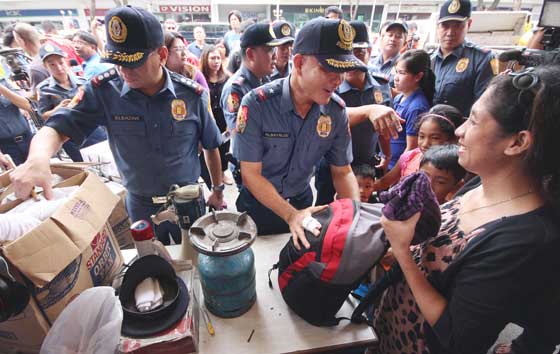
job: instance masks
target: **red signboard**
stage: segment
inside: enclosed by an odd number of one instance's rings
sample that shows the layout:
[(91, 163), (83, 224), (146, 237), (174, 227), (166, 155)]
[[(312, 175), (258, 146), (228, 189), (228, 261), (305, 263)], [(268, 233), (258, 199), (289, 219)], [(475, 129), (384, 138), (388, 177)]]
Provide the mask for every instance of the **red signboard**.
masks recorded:
[(159, 12), (162, 13), (211, 13), (211, 5), (159, 5)]

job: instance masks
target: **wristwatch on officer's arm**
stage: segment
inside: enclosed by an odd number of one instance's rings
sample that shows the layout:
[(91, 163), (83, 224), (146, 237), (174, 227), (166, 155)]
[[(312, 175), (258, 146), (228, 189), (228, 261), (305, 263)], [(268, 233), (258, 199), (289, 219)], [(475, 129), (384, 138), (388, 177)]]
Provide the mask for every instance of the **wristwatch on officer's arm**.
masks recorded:
[(225, 188), (225, 184), (223, 182), (222, 184), (215, 186), (213, 184), (212, 188), (212, 192), (223, 192)]

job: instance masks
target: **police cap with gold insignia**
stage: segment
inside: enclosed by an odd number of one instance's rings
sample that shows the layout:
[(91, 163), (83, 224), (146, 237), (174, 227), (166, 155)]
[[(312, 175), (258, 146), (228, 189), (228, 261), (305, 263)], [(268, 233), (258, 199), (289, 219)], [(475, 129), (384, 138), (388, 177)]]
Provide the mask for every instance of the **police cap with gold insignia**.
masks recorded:
[(278, 20), (273, 23), (273, 29), (277, 39), (283, 44), (289, 43), (295, 41), (295, 30), (294, 26), (290, 23), (282, 20)]
[(294, 54), (311, 55), (315, 56), (322, 66), (327, 70), (333, 72), (344, 72), (356, 70), (367, 71), (367, 66), (353, 55), (352, 49), (355, 36), (355, 31), (349, 23), (344, 20), (327, 19), (319, 17), (305, 23), (297, 35), (293, 50)]
[(155, 16), (144, 9), (130, 6), (124, 6), (115, 8), (109, 11), (105, 17), (105, 22), (107, 37), (107, 41), (105, 53), (102, 59), (103, 62), (111, 63), (125, 67), (134, 68), (142, 65), (152, 51), (163, 45), (164, 41), (162, 28), (158, 20)]
[(241, 36), (240, 40), (240, 44), (241, 48), (255, 47), (260, 46), (267, 46), (271, 47), (278, 46), (283, 44), (276, 36), (273, 30), (272, 24), (267, 22), (260, 22), (251, 25), (247, 27)]
[(355, 37), (353, 41), (353, 48), (367, 48), (371, 47), (367, 25), (363, 21), (356, 20), (349, 22), (355, 32)]
[(41, 61), (43, 61), (48, 57), (52, 55), (56, 55), (62, 57), (66, 57), (66, 54), (57, 46), (51, 43), (46, 43), (40, 47), (39, 54)]
[(440, 9), (440, 13), (438, 23), (449, 21), (465, 21), (471, 17), (471, 2), (468, 0), (449, 0), (444, 2)]

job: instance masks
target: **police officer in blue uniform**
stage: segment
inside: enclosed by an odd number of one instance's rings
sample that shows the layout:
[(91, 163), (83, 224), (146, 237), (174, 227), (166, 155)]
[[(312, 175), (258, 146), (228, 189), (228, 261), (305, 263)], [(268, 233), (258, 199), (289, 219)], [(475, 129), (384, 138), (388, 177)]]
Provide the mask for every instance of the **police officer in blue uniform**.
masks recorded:
[(16, 165), (24, 162), (28, 155), (30, 143), (32, 138), (32, 133), (28, 122), (19, 109), (27, 111), (31, 111), (31, 106), (28, 100), (24, 97), (16, 93), (16, 89), (3, 77), (0, 81), (0, 164), (5, 170), (13, 167), (9, 161), (3, 154), (8, 154)]
[(383, 26), (381, 31), (380, 46), (380, 52), (378, 56), (372, 59), (369, 63), (369, 67), (371, 71), (381, 74), (388, 78), (392, 87), (394, 87), (393, 78), (393, 69), (400, 55), (400, 51), (405, 43), (408, 31), (408, 25), (404, 22), (399, 20), (386, 22)]
[(335, 92), (342, 81), (344, 72), (357, 69), (366, 71), (367, 67), (352, 54), (352, 43), (355, 33), (346, 21), (317, 18), (306, 23), (297, 36), (294, 47), (293, 70), (290, 77), (276, 80), (252, 91), (243, 98), (237, 119), (237, 133), (234, 137), (235, 154), (240, 159), (243, 178), (243, 187), (236, 203), (238, 210), (248, 212), (255, 221), (260, 235), (291, 231), (295, 244), (299, 247), (298, 239), (307, 247), (303, 229), (304, 219), (324, 207), (312, 207), (312, 192), (309, 184), (315, 164), (324, 156), (330, 165), (336, 190), (340, 198), (360, 199), (356, 179), (350, 167), (352, 156), (348, 118), (344, 102)]
[[(372, 72), (368, 73), (358, 70), (346, 72), (344, 80), (337, 90), (338, 95), (343, 99), (348, 107), (358, 107), (371, 104), (381, 104), (390, 107), (392, 103), (391, 90), (388, 81), (384, 76)], [(385, 157), (386, 165), (391, 157), (390, 140), (381, 136), (375, 131), (371, 121), (367, 120), (356, 124), (350, 124), (353, 156), (352, 164), (365, 164), (375, 166), (374, 158), (378, 142), (380, 143), (381, 151)], [(316, 169), (315, 180), (315, 185), (317, 193), (316, 205), (328, 204), (334, 200), (335, 190), (332, 180), (329, 165), (323, 158)], [(350, 23), (356, 34), (353, 43), (353, 54), (362, 62), (367, 63), (371, 54), (371, 46), (367, 26), (363, 21), (351, 21)]]
[(464, 39), (471, 24), (471, 2), (467, 0), (448, 0), (441, 6), (437, 29), (437, 34), (439, 38), (440, 46), (437, 51), (432, 54), (432, 68), (436, 77), (436, 90), (433, 104), (449, 104), (460, 110), (465, 117), (469, 116), (472, 105), (482, 94), (490, 81), (497, 72), (498, 63), (491, 51), (479, 47)]
[[(70, 138), (79, 143), (99, 125), (107, 127), (110, 146), (127, 191), (127, 208), (132, 220), (148, 219), (162, 206), (157, 203), (173, 184), (183, 185), (197, 183), (200, 173), (198, 158), (198, 144), (202, 145), (211, 176), (213, 187), (207, 204), (219, 209), (223, 202), (223, 190), (221, 166), (218, 148), (221, 142), (220, 133), (211, 113), (208, 94), (200, 85), (180, 75), (169, 72), (164, 66), (168, 53), (163, 40), (163, 33), (157, 18), (143, 9), (127, 6), (113, 9), (106, 15), (105, 22), (108, 37), (104, 61), (115, 64), (116, 68), (94, 77), (73, 99), (69, 106), (56, 111), (32, 141), (29, 159), (12, 174), (17, 196), (27, 197), (32, 187), (38, 185), (44, 188), (47, 198), (51, 197), (49, 158), (57, 150), (61, 143)], [(156, 227), (156, 233), (164, 243), (168, 243), (166, 227)], [(172, 233), (176, 242), (180, 242), (180, 234)]]
[[(79, 87), (85, 84), (86, 80), (82, 77), (78, 77), (69, 72), (66, 62), (66, 55), (60, 48), (52, 44), (48, 43), (40, 47), (39, 55), (50, 76), (36, 86), (39, 98), (37, 109), (43, 120), (47, 121), (56, 109), (67, 106), (73, 97), (77, 94)], [(83, 161), (79, 145), (72, 141), (68, 141), (62, 146), (70, 158), (75, 162), (79, 162)]]
[(280, 40), (282, 44), (277, 47), (277, 58), (274, 70), (270, 77), (271, 81), (281, 78), (287, 77), (291, 71), (292, 67), (292, 63), (291, 61), (293, 44), (295, 39), (295, 28), (291, 23), (281, 20), (273, 22), (273, 28), (276, 38)]
[[(276, 59), (276, 47), (282, 43), (281, 41), (276, 38), (271, 24), (261, 22), (249, 26), (242, 34), (240, 43), (242, 60), (240, 69), (227, 80), (222, 91), (221, 100), (221, 105), (227, 125), (228, 130), (235, 135), (235, 123), (241, 100), (251, 89), (256, 88), (269, 81), (268, 76), (272, 73)], [(239, 169), (239, 165), (235, 157), (232, 159), (233, 169), (233, 175), (239, 187), (242, 184)]]

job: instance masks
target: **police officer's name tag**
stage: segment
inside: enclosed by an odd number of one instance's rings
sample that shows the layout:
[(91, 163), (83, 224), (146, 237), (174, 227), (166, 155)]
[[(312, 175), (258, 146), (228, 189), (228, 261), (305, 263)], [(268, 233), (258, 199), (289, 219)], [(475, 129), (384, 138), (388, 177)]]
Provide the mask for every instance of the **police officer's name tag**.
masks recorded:
[(143, 117), (142, 116), (134, 115), (113, 115), (112, 117), (113, 121), (143, 121)]
[(264, 137), (271, 138), (289, 138), (289, 133), (283, 132), (264, 132)]

